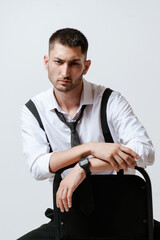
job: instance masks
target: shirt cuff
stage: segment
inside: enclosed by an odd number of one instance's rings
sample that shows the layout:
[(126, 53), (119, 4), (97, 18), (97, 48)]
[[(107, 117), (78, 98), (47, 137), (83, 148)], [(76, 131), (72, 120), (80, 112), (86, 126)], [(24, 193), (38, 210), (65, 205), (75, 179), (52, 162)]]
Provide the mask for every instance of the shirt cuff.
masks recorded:
[(50, 172), (49, 168), (49, 164), (50, 158), (52, 154), (53, 153), (49, 153), (41, 156), (36, 160), (32, 166), (31, 171), (32, 176), (37, 180), (43, 180), (49, 178), (53, 178), (55, 174)]
[(126, 145), (125, 146), (131, 149), (137, 153), (140, 157), (139, 159), (135, 159), (136, 163), (137, 161), (137, 166), (140, 167), (145, 168), (149, 165), (152, 165), (154, 161), (154, 151), (152, 146), (144, 147), (144, 145), (140, 143), (135, 144), (134, 142)]

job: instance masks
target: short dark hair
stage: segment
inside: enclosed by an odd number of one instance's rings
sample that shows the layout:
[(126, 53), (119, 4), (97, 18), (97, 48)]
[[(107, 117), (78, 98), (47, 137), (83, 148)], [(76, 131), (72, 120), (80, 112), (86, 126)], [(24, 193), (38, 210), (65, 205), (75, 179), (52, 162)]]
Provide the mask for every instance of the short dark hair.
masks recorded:
[(79, 30), (71, 28), (63, 28), (58, 30), (52, 34), (49, 40), (49, 52), (52, 49), (55, 43), (55, 42), (59, 42), (60, 44), (65, 45), (71, 47), (76, 47), (80, 46), (81, 48), (82, 53), (87, 54), (88, 47), (88, 43), (87, 39), (84, 35), (84, 34), (79, 31)]

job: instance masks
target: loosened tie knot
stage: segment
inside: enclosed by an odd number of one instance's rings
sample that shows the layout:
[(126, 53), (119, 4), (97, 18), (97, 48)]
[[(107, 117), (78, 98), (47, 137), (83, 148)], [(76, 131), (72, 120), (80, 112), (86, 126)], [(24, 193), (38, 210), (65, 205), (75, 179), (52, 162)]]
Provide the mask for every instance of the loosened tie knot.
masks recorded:
[(76, 127), (78, 123), (82, 116), (84, 110), (86, 106), (87, 105), (83, 105), (81, 109), (81, 112), (78, 118), (75, 122), (70, 122), (66, 121), (66, 120), (63, 114), (56, 109), (55, 110), (56, 113), (59, 119), (63, 122), (70, 128), (71, 132), (71, 147), (72, 147), (76, 146), (80, 144), (80, 142), (78, 134), (76, 130)]

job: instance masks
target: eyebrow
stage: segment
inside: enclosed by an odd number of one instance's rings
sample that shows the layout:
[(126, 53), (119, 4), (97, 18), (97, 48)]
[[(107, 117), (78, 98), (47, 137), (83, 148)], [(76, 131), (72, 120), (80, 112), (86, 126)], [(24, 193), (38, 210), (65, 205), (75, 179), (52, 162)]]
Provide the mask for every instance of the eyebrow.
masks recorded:
[[(72, 59), (68, 62), (74, 62), (81, 61), (81, 59)], [(65, 61), (65, 60), (58, 57), (56, 57), (53, 59), (61, 61)]]
[(72, 59), (74, 60), (70, 60), (73, 61), (81, 61), (81, 59)]

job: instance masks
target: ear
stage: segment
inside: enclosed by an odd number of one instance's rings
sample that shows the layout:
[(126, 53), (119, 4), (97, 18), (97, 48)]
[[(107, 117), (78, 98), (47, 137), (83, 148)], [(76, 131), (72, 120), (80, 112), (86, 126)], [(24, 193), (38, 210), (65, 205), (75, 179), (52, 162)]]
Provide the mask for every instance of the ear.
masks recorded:
[(86, 60), (85, 64), (85, 68), (83, 72), (83, 75), (85, 75), (88, 71), (91, 64), (91, 60)]
[(46, 54), (44, 57), (44, 65), (46, 70), (48, 71), (48, 64), (49, 58)]

